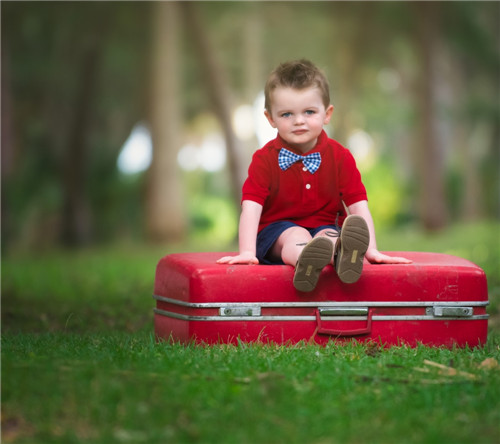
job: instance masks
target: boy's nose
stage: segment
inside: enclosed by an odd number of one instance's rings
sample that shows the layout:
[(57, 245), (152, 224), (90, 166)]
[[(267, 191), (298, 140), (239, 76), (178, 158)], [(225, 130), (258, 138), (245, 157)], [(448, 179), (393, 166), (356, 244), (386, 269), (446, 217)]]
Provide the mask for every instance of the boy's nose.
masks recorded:
[(305, 120), (303, 115), (299, 114), (298, 113), (295, 117), (295, 121), (294, 122), (296, 125), (304, 123)]

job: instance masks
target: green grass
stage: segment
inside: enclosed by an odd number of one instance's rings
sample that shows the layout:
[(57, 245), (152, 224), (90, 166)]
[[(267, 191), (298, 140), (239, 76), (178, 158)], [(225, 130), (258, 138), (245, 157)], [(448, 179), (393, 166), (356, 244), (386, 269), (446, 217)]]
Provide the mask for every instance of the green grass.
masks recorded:
[(110, 250), (104, 249), (79, 251), (75, 253), (64, 251), (51, 252), (41, 255), (23, 255), (4, 259), (2, 266), (2, 290), (3, 298), (2, 311), (3, 331), (21, 332), (25, 331), (44, 332), (85, 333), (109, 331), (138, 331), (150, 326), (151, 321), (152, 293), (156, 263), (160, 257), (170, 251), (158, 249), (148, 249), (117, 248)]
[[(439, 251), (464, 257), (480, 265), (487, 273), (490, 301), (490, 329), (488, 343), (481, 349), (457, 349), (392, 347), (384, 350), (354, 343), (341, 346), (332, 343), (325, 347), (301, 344), (291, 347), (267, 345), (202, 346), (155, 343), (152, 337), (152, 294), (155, 266), (160, 257), (170, 252), (212, 250), (213, 246), (184, 245), (173, 248), (125, 246), (71, 252), (57, 251), (35, 254), (11, 254), (2, 260), (2, 442), (39, 444), (62, 443), (474, 443), (497, 443), (500, 435), (500, 369), (485, 367), (483, 362), (500, 362), (499, 300), (500, 296), (500, 249), (497, 223), (457, 226), (431, 237), (412, 229), (378, 233), (379, 247), (385, 250)], [(444, 374), (425, 360), (451, 367), (456, 374)]]
[[(490, 339), (484, 349), (456, 350), (396, 347), (382, 351), (356, 344), (319, 346), (299, 345), (292, 347), (265, 345), (214, 346), (210, 347), (155, 343), (150, 334), (141, 333), (136, 335), (121, 334), (105, 335), (8, 335), (3, 337), (3, 429), (5, 442), (32, 443), (108, 443), (112, 442), (155, 443), (400, 443), (495, 443), (500, 435), (500, 370), (479, 367), (488, 357), (500, 359), (500, 338)], [(465, 372), (454, 375), (442, 375), (437, 368), (425, 364), (426, 359)]]

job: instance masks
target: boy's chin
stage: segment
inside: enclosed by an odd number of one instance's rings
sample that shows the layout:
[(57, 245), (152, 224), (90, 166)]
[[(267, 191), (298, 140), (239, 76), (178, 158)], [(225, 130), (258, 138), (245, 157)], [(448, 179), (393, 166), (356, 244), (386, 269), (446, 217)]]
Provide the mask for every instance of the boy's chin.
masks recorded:
[(317, 138), (311, 140), (310, 138), (303, 138), (291, 137), (289, 138), (283, 138), (290, 146), (300, 151), (305, 152), (315, 147), (317, 140)]

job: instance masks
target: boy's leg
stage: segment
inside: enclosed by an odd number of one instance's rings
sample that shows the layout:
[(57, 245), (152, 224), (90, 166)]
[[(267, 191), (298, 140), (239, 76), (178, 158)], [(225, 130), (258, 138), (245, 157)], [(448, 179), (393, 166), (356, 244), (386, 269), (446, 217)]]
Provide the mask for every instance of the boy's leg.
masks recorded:
[(303, 292), (309, 292), (315, 289), (320, 274), (323, 268), (330, 263), (333, 253), (333, 243), (325, 237), (312, 238), (308, 230), (300, 227), (291, 227), (283, 232), (273, 246), (271, 250), (271, 255), (275, 258), (280, 257), (285, 264), (295, 266), (295, 271), (293, 283), (296, 289)]
[(295, 266), (302, 251), (307, 244), (312, 238), (308, 230), (301, 227), (295, 226), (287, 229), (280, 235), (272, 247), (270, 252), (271, 258), (280, 258), (285, 264)]

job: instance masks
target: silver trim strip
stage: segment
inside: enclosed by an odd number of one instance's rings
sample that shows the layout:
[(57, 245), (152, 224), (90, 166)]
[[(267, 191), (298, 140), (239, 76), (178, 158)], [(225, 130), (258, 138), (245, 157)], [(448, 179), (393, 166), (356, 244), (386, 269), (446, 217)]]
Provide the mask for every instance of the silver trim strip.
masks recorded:
[[(165, 310), (154, 308), (154, 313), (164, 316), (187, 321), (316, 321), (316, 316), (233, 316), (229, 317), (219, 316), (199, 316), (187, 315), (171, 312)], [(471, 316), (466, 318), (462, 317), (438, 317), (422, 315), (376, 315), (372, 316), (372, 321), (405, 321), (426, 320), (437, 321), (460, 320), (484, 320), (489, 318), (489, 314)], [(366, 321), (368, 317), (358, 316), (326, 316), (321, 319), (327, 321)]]
[(276, 308), (313, 307), (407, 307), (423, 307), (444, 306), (448, 307), (463, 306), (487, 306), (490, 301), (437, 301), (435, 302), (431, 301), (397, 302), (392, 301), (362, 302), (345, 302), (325, 301), (303, 302), (218, 302), (196, 303), (181, 301), (163, 296), (153, 295), (153, 299), (160, 301), (185, 307), (194, 308), (247, 307)]
[(399, 316), (387, 315), (383, 315), (373, 316), (372, 320), (376, 321), (397, 320), (405, 321), (410, 320), (432, 320), (436, 321), (459, 320), (465, 321), (470, 320), (484, 320), (489, 318), (488, 314), (483, 315), (476, 315), (465, 317), (440, 317), (420, 315), (403, 315)]

